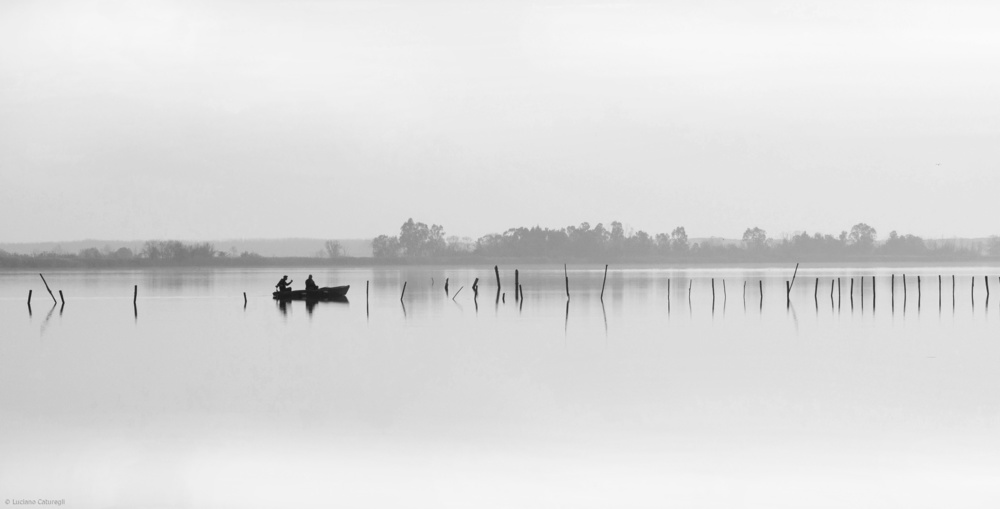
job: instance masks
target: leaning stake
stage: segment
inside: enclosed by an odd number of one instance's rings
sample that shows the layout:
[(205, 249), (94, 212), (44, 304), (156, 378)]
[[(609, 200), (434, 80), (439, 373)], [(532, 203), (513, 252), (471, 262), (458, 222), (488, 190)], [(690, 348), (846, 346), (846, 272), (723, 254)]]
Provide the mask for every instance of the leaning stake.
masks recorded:
[(604, 277), (602, 282), (601, 299), (603, 302), (603, 296), (605, 288), (606, 282), (607, 273), (608, 269), (608, 265), (606, 264), (604, 273)]
[(44, 277), (40, 272), (39, 275), (43, 281), (45, 285), (46, 289), (50, 295), (54, 303), (54, 304), (58, 303), (53, 293), (49, 287)]
[(567, 266), (568, 265), (564, 264), (564, 271), (565, 281), (566, 295), (568, 300), (570, 297), (569, 287), (568, 280), (568, 271)]

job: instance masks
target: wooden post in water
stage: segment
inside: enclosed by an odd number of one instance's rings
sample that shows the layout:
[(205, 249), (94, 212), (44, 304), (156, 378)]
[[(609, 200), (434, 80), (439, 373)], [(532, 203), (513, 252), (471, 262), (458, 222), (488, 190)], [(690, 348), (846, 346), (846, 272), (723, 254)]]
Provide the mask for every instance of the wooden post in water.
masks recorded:
[(972, 304), (974, 307), (974, 292), (975, 276), (971, 277), (971, 286), (970, 295)]
[(745, 279), (743, 287), (743, 302), (745, 306), (745, 301), (746, 285), (747, 283)]
[(62, 290), (59, 290), (60, 300), (60, 301), (64, 306), (65, 302)]
[(452, 300), (454, 301), (455, 299), (464, 287), (465, 286), (460, 286), (460, 289), (456, 292), (455, 296), (452, 296)]
[(819, 280), (818, 276), (815, 280), (814, 293), (814, 300), (817, 306), (818, 306), (818, 286)]
[(607, 273), (608, 269), (608, 265), (606, 263), (602, 284), (601, 297), (601, 301), (603, 301), (603, 296), (605, 288), (606, 282)]
[(29, 289), (29, 291), (27, 300), (27, 304), (30, 314), (31, 308), (31, 301), (33, 290)]
[(864, 305), (864, 277), (862, 276), (859, 278), (860, 282), (860, 293), (859, 291), (860, 299), (860, 306), (863, 311)]
[(403, 285), (401, 294), (400, 299), (401, 303), (403, 300), (403, 298), (405, 294), (406, 284), (407, 284), (405, 280)]
[(851, 305), (853, 310), (853, 295), (854, 283), (854, 279), (852, 276), (851, 281), (851, 287), (850, 285), (851, 291), (850, 290), (851, 297)]
[(905, 274), (906, 273), (902, 274), (902, 278), (904, 291), (904, 314), (905, 312), (905, 308), (907, 297), (907, 291), (906, 278)]
[(134, 308), (137, 304), (137, 294), (138, 286), (136, 285), (134, 285), (134, 291), (133, 300)]
[(876, 303), (876, 280), (874, 274), (872, 277), (872, 291), (873, 295), (872, 298), (873, 306), (873, 310), (875, 309)]
[(939, 273), (938, 279), (939, 285), (939, 310), (942, 306), (942, 277)]
[(244, 300), (244, 307), (246, 307), (248, 302), (247, 296), (246, 292), (243, 292)]
[(724, 301), (724, 306), (728, 299), (728, 298), (725, 280), (723, 278), (722, 285), (723, 283)]
[(497, 285), (498, 293), (499, 294), (501, 288), (501, 284), (499, 272), (498, 267), (496, 264), (495, 267), (494, 267)]
[(519, 270), (515, 268), (515, 301), (516, 303), (519, 299), (519, 290), (520, 286), (519, 279)]
[(688, 297), (689, 305), (690, 303), (691, 294), (692, 286), (692, 280), (689, 279)]
[(894, 274), (892, 274), (891, 279), (891, 306), (893, 310), (894, 308)]
[(668, 312), (670, 311), (671, 301), (671, 280), (672, 279), (668, 278)]
[(919, 310), (922, 301), (921, 284), (921, 276), (917, 275), (918, 291), (918, 308)]
[(445, 284), (444, 285), (444, 289), (447, 297), (449, 294), (449, 278), (446, 278)]
[(793, 273), (793, 277), (790, 283), (786, 283), (786, 304), (790, 306), (790, 292), (795, 280), (797, 274), (797, 270), (799, 266), (798, 262)]
[[(990, 294), (988, 278), (988, 276), (984, 276), (984, 279), (986, 291), (986, 298), (987, 306), (989, 300)], [(61, 290), (60, 293), (61, 295)]]
[(840, 307), (842, 300), (842, 291), (841, 278), (837, 277), (837, 302), (838, 308)]
[(523, 286), (519, 285), (518, 287), (518, 291), (520, 298), (521, 303), (523, 304), (523, 298), (524, 300), (523, 293)]
[(761, 305), (762, 307), (763, 297), (762, 280), (759, 280), (759, 292)]
[(830, 294), (831, 302), (832, 307), (834, 303), (834, 298), (835, 280), (831, 278), (831, 292)]
[(570, 297), (570, 294), (568, 280), (568, 269), (566, 264), (564, 262), (564, 269), (565, 285), (567, 298), (569, 301)]
[(953, 304), (953, 308), (954, 310), (956, 300), (955, 293), (955, 284), (956, 280), (955, 279), (955, 275), (953, 275), (952, 278), (952, 288)]
[(50, 295), (55, 305), (58, 303), (53, 293), (49, 287), (44, 277), (40, 272), (39, 275), (43, 281), (45, 285), (46, 289)]
[(475, 278), (472, 288), (474, 293), (474, 300), (478, 298), (478, 284), (479, 278)]
[(715, 303), (715, 293), (714, 278), (711, 279), (712, 297), (712, 307), (714, 311)]

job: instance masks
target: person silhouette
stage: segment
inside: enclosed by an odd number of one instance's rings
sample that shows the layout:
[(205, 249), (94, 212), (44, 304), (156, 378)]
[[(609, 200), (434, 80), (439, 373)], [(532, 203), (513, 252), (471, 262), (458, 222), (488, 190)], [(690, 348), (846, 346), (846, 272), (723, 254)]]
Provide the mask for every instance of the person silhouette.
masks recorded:
[(313, 280), (312, 275), (310, 274), (305, 282), (305, 289), (308, 290), (316, 290), (319, 288)]
[(279, 282), (275, 285), (279, 292), (283, 292), (289, 290), (291, 285), (292, 281), (287, 279), (289, 277), (286, 275), (284, 275)]

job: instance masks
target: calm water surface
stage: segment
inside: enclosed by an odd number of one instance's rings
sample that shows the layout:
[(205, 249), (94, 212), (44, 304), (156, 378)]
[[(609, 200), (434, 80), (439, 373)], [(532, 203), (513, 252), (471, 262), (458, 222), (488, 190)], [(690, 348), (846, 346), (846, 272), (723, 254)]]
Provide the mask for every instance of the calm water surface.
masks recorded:
[[(349, 303), (276, 303), (269, 294), (282, 273), (256, 270), (200, 270), (53, 272), (45, 274), (54, 291), (63, 290), (68, 303), (54, 307), (36, 272), (0, 272), (0, 498), (58, 498), (71, 507), (813, 507), (996, 507), (1000, 500), (1000, 287), (996, 268), (800, 269), (787, 307), (784, 288), (790, 269), (661, 269), (612, 267), (601, 304), (602, 265), (569, 271), (571, 298), (567, 307), (562, 267), (525, 267), (521, 272), (524, 302), (514, 302), (512, 269), (502, 270), (502, 301), (497, 302), (493, 268), (313, 269), (320, 285), (350, 284)], [(309, 270), (287, 270), (299, 289)], [(831, 294), (831, 280), (840, 276), (840, 295)], [(475, 300), (470, 284), (480, 277), (479, 299)], [(139, 286), (137, 313), (131, 302), (135, 284)], [(30, 313), (25, 301), (29, 288), (34, 291)], [(985, 274), (994, 296), (986, 302)], [(953, 303), (950, 274), (958, 275)], [(888, 274), (897, 274), (894, 299)], [(939, 306), (937, 274), (944, 274)], [(907, 272), (906, 295), (899, 275)]]

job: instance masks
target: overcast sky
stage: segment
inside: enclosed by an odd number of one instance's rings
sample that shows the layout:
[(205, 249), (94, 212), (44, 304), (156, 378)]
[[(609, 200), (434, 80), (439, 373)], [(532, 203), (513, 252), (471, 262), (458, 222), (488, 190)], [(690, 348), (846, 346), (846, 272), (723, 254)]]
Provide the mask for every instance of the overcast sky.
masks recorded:
[(759, 226), (775, 237), (801, 229), (834, 233), (867, 221), (884, 237), (893, 229), (929, 237), (1000, 234), (1000, 2), (838, 1), (527, 2), (523, 1), (193, 2), (3, 2), (0, 9), (0, 241), (171, 238), (309, 237), (358, 238), (396, 232), (405, 218), (444, 225), (448, 234), (476, 236), (522, 225), (560, 226), (620, 220), (633, 228), (660, 233), (682, 224), (692, 236), (740, 237), (747, 226)]

